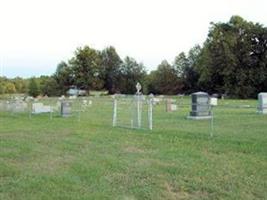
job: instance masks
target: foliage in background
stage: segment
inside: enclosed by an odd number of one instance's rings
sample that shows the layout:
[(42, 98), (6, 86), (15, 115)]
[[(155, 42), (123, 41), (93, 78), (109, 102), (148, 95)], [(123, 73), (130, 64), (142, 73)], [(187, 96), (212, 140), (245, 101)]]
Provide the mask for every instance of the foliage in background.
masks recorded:
[(204, 89), (210, 92), (224, 93), (241, 98), (255, 97), (258, 92), (266, 91), (267, 87), (267, 65), (267, 28), (257, 23), (248, 22), (238, 16), (233, 16), (228, 23), (212, 23), (207, 39), (200, 54), (199, 61), (198, 70), (200, 77), (198, 83)]
[[(125, 59), (121, 59), (114, 47), (110, 46), (101, 51), (92, 48), (88, 46), (80, 47), (76, 49), (74, 56), (67, 61), (63, 61), (58, 64), (56, 71), (52, 76), (43, 76), (34, 79), (37, 81), (37, 88), (33, 93), (36, 94), (36, 91), (43, 95), (53, 96), (64, 95), (70, 87), (75, 86), (80, 89), (91, 90), (106, 90), (109, 94), (118, 93), (132, 94), (136, 91), (135, 86), (138, 81), (142, 83), (144, 93), (164, 94), (175, 95), (179, 93), (189, 94), (201, 90), (211, 93), (226, 94), (233, 97), (244, 98), (255, 98), (258, 92), (267, 91), (267, 28), (260, 24), (247, 21), (238, 16), (233, 16), (227, 23), (212, 23), (206, 40), (202, 46), (197, 45), (190, 49), (188, 53), (182, 52), (176, 56), (173, 63), (171, 64), (164, 60), (158, 65), (157, 69), (152, 71), (148, 75), (145, 67), (142, 63), (138, 63), (135, 59), (127, 56)], [(19, 78), (9, 79), (2, 77), (0, 80), (0, 94), (9, 93), (32, 93), (33, 86), (32, 79), (25, 79)]]
[(104, 88), (110, 93), (108, 94), (113, 94), (119, 91), (120, 79), (119, 80), (120, 74), (120, 66), (121, 66), (123, 62), (120, 57), (117, 53), (114, 47), (111, 46), (104, 49), (101, 53), (102, 62), (103, 72), (104, 84)]
[(158, 66), (157, 70), (151, 72), (148, 77), (147, 80), (147, 87), (148, 93), (159, 94), (168, 94), (168, 95), (181, 93), (183, 88), (183, 84), (182, 79), (178, 76), (177, 72), (178, 73), (176, 69), (165, 60)]
[(29, 89), (28, 93), (30, 96), (37, 97), (40, 93), (40, 87), (35, 78), (31, 78), (29, 82), (29, 87), (28, 85)]

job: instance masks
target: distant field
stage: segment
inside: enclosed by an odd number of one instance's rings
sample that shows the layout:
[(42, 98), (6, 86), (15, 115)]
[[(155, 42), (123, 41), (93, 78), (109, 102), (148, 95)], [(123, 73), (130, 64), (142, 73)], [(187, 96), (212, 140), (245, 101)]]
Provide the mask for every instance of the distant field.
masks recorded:
[(162, 103), (154, 107), (154, 127), (152, 131), (112, 127), (112, 100), (109, 96), (93, 98), (93, 105), (87, 108), (86, 112), (82, 112), (80, 122), (76, 115), (69, 118), (62, 118), (55, 115), (51, 121), (48, 114), (35, 115), (29, 120), (28, 113), (20, 114), (0, 113), (0, 199), (6, 200), (13, 199), (24, 199), (28, 200), (47, 199), (139, 199), (234, 199), (267, 199), (267, 115), (260, 115), (256, 113), (257, 100), (219, 100), (219, 106), (214, 109), (214, 136), (210, 138), (210, 121), (193, 121), (185, 119), (189, 112), (189, 98), (183, 99), (182, 106), (175, 112), (169, 113), (165, 112), (165, 105)]

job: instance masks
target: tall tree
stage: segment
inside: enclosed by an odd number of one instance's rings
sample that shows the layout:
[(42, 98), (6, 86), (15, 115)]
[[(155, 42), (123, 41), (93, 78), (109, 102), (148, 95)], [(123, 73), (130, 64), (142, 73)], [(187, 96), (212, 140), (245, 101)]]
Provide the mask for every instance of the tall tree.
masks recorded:
[(112, 94), (119, 90), (119, 79), (120, 67), (122, 63), (122, 61), (118, 54), (117, 53), (114, 47), (111, 46), (106, 48), (101, 52), (102, 62), (102, 63), (104, 70), (104, 75), (103, 75), (105, 83), (104, 85), (105, 89), (107, 89), (110, 95), (111, 94)]
[(118, 75), (119, 83), (119, 90), (121, 93), (130, 94), (134, 94), (136, 91), (136, 83), (139, 82), (144, 86), (146, 73), (144, 65), (141, 63), (137, 63), (133, 58), (127, 57), (123, 60), (125, 61), (120, 65), (119, 77)]
[(56, 79), (52, 76), (53, 77), (48, 77), (48, 78), (43, 80), (41, 91), (43, 95), (54, 96), (59, 96), (61, 93), (59, 88), (59, 84), (58, 86)]
[(183, 87), (183, 82), (182, 84), (181, 78), (178, 77), (179, 72), (165, 60), (161, 62), (156, 71), (152, 71), (148, 78), (148, 92), (151, 93), (149, 92), (156, 94), (164, 94), (173, 95), (181, 92)]
[(188, 56), (183, 52), (178, 55), (175, 59), (174, 63), (174, 67), (177, 72), (178, 77), (180, 78), (183, 84), (182, 92), (187, 93), (191, 93), (196, 91), (200, 89), (198, 81), (199, 81), (199, 74), (198, 69), (199, 61), (199, 57), (202, 50), (200, 46), (198, 45), (195, 46), (189, 50), (188, 55)]
[(204, 45), (199, 64), (200, 76), (200, 83), (208, 88), (210, 91), (230, 94), (228, 95), (244, 98), (251, 97), (255, 97), (258, 92), (263, 90), (266, 86), (267, 60), (267, 29), (261, 25), (256, 23), (248, 22), (238, 16), (233, 16), (228, 23), (212, 23), (207, 40)]
[(53, 76), (56, 82), (58, 90), (59, 90), (58, 93), (61, 94), (65, 94), (68, 89), (74, 84), (74, 74), (73, 70), (66, 62), (62, 61), (57, 66), (57, 68), (55, 74)]
[(90, 46), (86, 46), (82, 48), (78, 48), (75, 52), (75, 56), (70, 60), (70, 64), (73, 70), (74, 80), (74, 84), (79, 88), (87, 90), (94, 89), (98, 90), (103, 88), (104, 84), (103, 77), (100, 76), (103, 74), (103, 68), (101, 64), (101, 53), (98, 51), (89, 47)]
[(26, 80), (23, 79), (19, 77), (15, 77), (17, 78), (12, 79), (13, 84), (14, 83), (16, 90), (17, 93), (25, 93), (27, 90), (27, 84)]
[(37, 82), (35, 78), (31, 78), (29, 82), (29, 86), (28, 87), (29, 89), (28, 94), (31, 96), (35, 97), (39, 95), (40, 93), (39, 87)]

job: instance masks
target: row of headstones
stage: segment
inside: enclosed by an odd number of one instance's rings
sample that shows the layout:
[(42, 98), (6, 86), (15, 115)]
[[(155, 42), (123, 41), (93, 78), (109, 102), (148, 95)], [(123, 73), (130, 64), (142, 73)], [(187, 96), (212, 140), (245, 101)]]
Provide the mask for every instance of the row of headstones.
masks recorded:
[[(32, 108), (32, 112), (33, 114), (48, 113), (53, 112), (59, 110), (62, 117), (68, 117), (72, 115), (72, 101), (66, 100), (61, 100), (59, 101), (58, 101), (56, 106), (55, 107), (48, 105), (43, 105), (43, 103), (33, 103)], [(92, 100), (86, 101), (88, 100), (83, 100), (81, 103), (81, 107), (79, 111), (84, 111), (88, 106), (92, 105)]]
[[(64, 98), (60, 97), (55, 106), (50, 105), (46, 105), (41, 102), (36, 101), (38, 100), (31, 99), (23, 100), (19, 99), (7, 101), (4, 101), (0, 102), (0, 109), (4, 111), (18, 113), (22, 112), (26, 112), (30, 109), (31, 114), (51, 113), (59, 110), (61, 116), (66, 117), (71, 116), (72, 112), (72, 101), (68, 100)], [(83, 100), (81, 103), (81, 109), (85, 110), (84, 109), (89, 106), (92, 105), (92, 101)]]
[[(209, 97), (208, 93), (202, 92), (192, 93), (192, 108), (188, 118), (191, 119), (204, 119), (211, 118), (211, 107), (217, 105), (217, 99)], [(258, 107), (257, 109), (259, 114), (267, 114), (267, 93), (259, 93), (258, 96)]]
[[(192, 99), (191, 106), (191, 111), (188, 118), (193, 119), (203, 119), (210, 118), (211, 116), (211, 108), (218, 105), (218, 99), (215, 97), (210, 97), (207, 93), (203, 92), (196, 92), (191, 95)], [(265, 114), (267, 114), (267, 93), (259, 93), (258, 96), (258, 113)], [(177, 111), (177, 104), (176, 100), (167, 97), (166, 102), (166, 111), (169, 112)]]

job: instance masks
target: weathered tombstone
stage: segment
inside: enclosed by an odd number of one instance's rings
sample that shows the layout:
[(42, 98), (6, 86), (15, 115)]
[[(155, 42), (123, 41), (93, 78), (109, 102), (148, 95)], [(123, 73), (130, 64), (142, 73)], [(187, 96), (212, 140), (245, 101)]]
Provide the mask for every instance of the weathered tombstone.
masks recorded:
[(166, 111), (168, 112), (172, 112), (177, 110), (177, 105), (174, 103), (176, 103), (175, 100), (169, 98), (167, 99), (166, 100)]
[(267, 93), (261, 92), (263, 93), (259, 93), (258, 96), (258, 112), (262, 114), (267, 114)]
[(218, 104), (218, 98), (214, 97), (211, 97), (210, 100), (210, 105), (215, 106), (219, 105)]
[(188, 115), (188, 119), (211, 119), (211, 114), (210, 107), (211, 109), (210, 103), (209, 96), (207, 93), (203, 92), (196, 92), (191, 95), (192, 101), (192, 105), (191, 107), (192, 109), (189, 116)]
[(175, 104), (171, 104), (171, 111), (177, 111), (177, 105)]
[(34, 114), (49, 113), (52, 111), (51, 108), (51, 106), (43, 105), (43, 103), (33, 103), (32, 106), (32, 113)]
[(28, 104), (20, 100), (16, 100), (16, 101), (12, 103), (12, 111), (15, 112), (25, 112), (26, 111), (28, 106), (26, 105)]
[(72, 103), (69, 101), (62, 101), (61, 103), (61, 107), (60, 112), (62, 117), (67, 117), (71, 116), (71, 111)]
[(69, 99), (77, 99), (77, 96), (75, 95), (71, 96), (69, 96)]
[(157, 105), (160, 104), (161, 100), (162, 99), (154, 97), (153, 100), (153, 105)]

